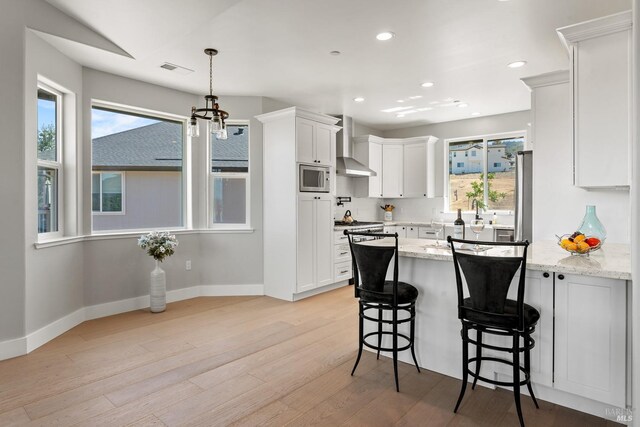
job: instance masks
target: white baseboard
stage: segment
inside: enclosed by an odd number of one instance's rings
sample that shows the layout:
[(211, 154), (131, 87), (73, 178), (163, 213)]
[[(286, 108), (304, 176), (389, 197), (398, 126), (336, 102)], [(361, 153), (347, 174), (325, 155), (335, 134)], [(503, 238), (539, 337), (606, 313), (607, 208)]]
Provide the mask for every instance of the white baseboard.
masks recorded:
[[(3, 360), (27, 354), (74, 327), (85, 321), (146, 308), (150, 305), (149, 295), (145, 295), (131, 298), (83, 307), (23, 337), (0, 342), (0, 360)], [(264, 285), (258, 284), (242, 284), (238, 285), (199, 285), (167, 291), (167, 302), (169, 303), (193, 298), (201, 296), (237, 296), (264, 295)]]
[(0, 343), (0, 360), (4, 360), (23, 355), (27, 353), (27, 343), (26, 337), (16, 338), (17, 339), (7, 340)]
[(86, 320), (85, 315), (85, 308), (80, 308), (74, 312), (43, 327), (34, 332), (31, 333), (26, 336), (26, 354), (34, 350), (60, 335), (78, 325)]

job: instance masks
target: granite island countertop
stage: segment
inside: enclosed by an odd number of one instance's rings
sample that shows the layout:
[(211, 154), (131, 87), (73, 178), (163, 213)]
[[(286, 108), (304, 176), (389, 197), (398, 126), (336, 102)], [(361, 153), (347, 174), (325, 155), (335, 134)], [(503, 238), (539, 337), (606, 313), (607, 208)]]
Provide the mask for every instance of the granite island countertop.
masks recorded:
[[(601, 249), (586, 256), (571, 255), (559, 247), (555, 241), (539, 241), (531, 244), (528, 249), (527, 264), (527, 269), (543, 271), (626, 280), (631, 280), (631, 263), (630, 246), (626, 244), (607, 243)], [(452, 262), (452, 254), (448, 247), (436, 247), (434, 240), (400, 238), (399, 243), (399, 256), (446, 261)], [(514, 252), (504, 247), (494, 247), (480, 253), (489, 256), (506, 256)], [(366, 244), (381, 245), (393, 244), (393, 239), (385, 239), (366, 242)], [(439, 243), (443, 245), (445, 241), (441, 239)]]

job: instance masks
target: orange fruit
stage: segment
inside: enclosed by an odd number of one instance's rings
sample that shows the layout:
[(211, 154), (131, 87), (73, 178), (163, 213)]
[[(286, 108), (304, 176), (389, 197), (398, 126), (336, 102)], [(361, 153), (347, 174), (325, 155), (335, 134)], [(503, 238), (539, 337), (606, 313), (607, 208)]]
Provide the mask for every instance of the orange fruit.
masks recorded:
[(583, 234), (580, 234), (573, 238), (574, 243), (579, 243), (585, 240), (586, 238), (587, 237)]
[(590, 248), (589, 244), (583, 241), (580, 241), (577, 245), (577, 251), (580, 253), (585, 253), (589, 251), (590, 249)]

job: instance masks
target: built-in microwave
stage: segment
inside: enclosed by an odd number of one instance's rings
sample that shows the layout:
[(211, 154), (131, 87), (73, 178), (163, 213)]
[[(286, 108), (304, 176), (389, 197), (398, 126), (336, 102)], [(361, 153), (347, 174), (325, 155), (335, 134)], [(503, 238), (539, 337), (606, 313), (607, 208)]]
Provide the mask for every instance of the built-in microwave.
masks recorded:
[(330, 192), (330, 167), (315, 166), (300, 164), (299, 167), (299, 192)]

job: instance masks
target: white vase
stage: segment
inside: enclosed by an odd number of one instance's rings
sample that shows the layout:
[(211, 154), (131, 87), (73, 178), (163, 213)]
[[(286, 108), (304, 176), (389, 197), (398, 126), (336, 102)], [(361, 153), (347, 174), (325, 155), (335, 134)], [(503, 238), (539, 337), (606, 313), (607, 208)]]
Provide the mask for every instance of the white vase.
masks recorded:
[(166, 307), (166, 275), (163, 269), (159, 265), (159, 261), (155, 260), (155, 269), (150, 274), (150, 312), (157, 313), (165, 311)]
[(384, 221), (392, 221), (393, 219), (392, 212), (390, 211), (384, 211)]

